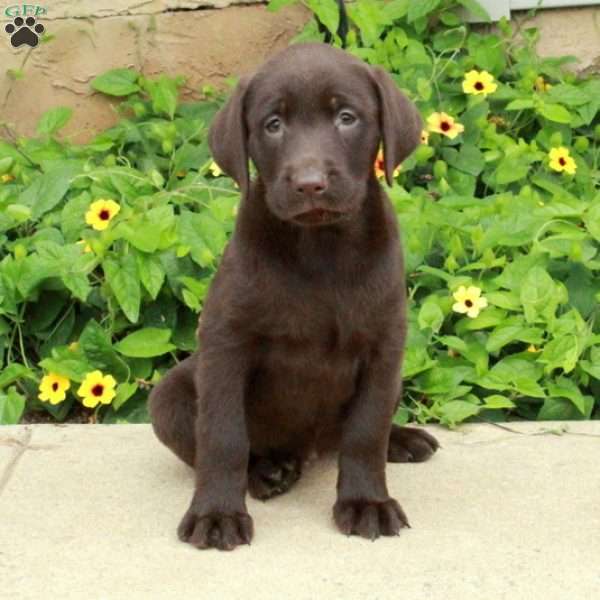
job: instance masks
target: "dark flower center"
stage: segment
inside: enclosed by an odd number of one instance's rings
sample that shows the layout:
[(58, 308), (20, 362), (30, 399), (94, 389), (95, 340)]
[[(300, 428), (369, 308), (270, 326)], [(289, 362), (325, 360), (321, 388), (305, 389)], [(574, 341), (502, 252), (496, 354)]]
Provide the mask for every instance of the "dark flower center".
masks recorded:
[(449, 123), (445, 121), (443, 121), (440, 123), (440, 127), (442, 131), (446, 131), (450, 130), (451, 127)]
[(465, 299), (465, 305), (469, 308), (473, 306), (473, 302), (471, 300), (467, 299), (466, 301)]
[(102, 209), (99, 214), (99, 218), (102, 220), (108, 220), (110, 217), (110, 212), (106, 209)]
[(565, 166), (566, 162), (566, 160), (562, 157), (559, 158), (559, 163), (561, 166)]
[(53, 391), (57, 391), (58, 387), (58, 383), (56, 382), (55, 381), (52, 385), (52, 389)]
[(91, 393), (95, 396), (102, 396), (104, 388), (104, 386), (100, 384), (96, 384), (91, 390)]
[(484, 89), (484, 85), (482, 82), (478, 81), (474, 84), (475, 89), (479, 91), (480, 91)]

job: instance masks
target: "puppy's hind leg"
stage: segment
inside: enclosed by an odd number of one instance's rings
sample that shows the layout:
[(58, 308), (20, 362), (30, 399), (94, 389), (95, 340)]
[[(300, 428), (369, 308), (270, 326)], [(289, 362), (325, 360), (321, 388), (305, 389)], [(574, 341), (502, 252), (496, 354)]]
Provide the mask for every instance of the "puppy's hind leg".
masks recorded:
[(194, 465), (195, 450), (196, 446), (194, 428), (197, 410), (196, 405), (196, 394), (193, 381), (193, 373), (196, 355), (192, 355), (170, 370), (152, 391), (149, 398), (149, 411), (154, 431), (158, 438), (182, 460), (190, 466)]

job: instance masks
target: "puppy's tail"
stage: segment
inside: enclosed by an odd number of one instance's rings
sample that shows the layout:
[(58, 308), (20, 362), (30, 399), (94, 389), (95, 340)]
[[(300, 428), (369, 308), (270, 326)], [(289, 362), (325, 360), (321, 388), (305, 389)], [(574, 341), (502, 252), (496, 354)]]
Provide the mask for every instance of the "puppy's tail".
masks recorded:
[[(339, 22), (337, 32), (336, 32), (341, 40), (342, 48), (346, 48), (346, 40), (349, 29), (348, 18), (345, 6), (344, 0), (337, 0), (339, 15)], [(319, 19), (317, 15), (315, 15), (319, 30), (324, 36), (323, 42), (330, 44), (333, 40), (332, 34), (323, 24)]]

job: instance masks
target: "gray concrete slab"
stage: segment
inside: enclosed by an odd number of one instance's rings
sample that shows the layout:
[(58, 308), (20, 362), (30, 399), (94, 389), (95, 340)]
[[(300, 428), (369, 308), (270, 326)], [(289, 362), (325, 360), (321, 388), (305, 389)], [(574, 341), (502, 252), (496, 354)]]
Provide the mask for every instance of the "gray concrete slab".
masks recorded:
[[(370, 542), (337, 534), (330, 517), (335, 487), (335, 464), (331, 459), (314, 464), (291, 493), (265, 503), (248, 501), (257, 532), (253, 544), (230, 553), (196, 550), (179, 542), (174, 531), (192, 495), (193, 474), (155, 440), (148, 426), (43, 425), (0, 428), (0, 453), (10, 439), (26, 440), (29, 429), (33, 434), (0, 494), (0, 597), (13, 599), (108, 599), (235, 598), (291, 600), (317, 599), (514, 600), (572, 600), (597, 598), (600, 590), (600, 422), (560, 424), (540, 423), (509, 425), (517, 434), (489, 425), (470, 425), (454, 432), (432, 427), (444, 447), (430, 462), (418, 465), (388, 465), (389, 488), (402, 504), (413, 526), (398, 537)], [(565, 425), (570, 433), (555, 435)]]
[(31, 427), (22, 427), (4, 428), (0, 427), (0, 495), (3, 489), (7, 484), (17, 464), (25, 450), (32, 433)]

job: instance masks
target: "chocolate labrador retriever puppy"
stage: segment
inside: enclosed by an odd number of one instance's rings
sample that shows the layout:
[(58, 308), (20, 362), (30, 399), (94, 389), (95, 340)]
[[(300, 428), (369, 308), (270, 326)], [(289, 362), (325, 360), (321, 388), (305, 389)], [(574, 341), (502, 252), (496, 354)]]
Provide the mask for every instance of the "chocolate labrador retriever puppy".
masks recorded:
[[(271, 59), (252, 78), (243, 78), (211, 126), (209, 141), (216, 163), (240, 185), (242, 196), (236, 227), (208, 294), (199, 326), (199, 350), (172, 369), (152, 391), (149, 406), (156, 435), (180, 458), (195, 469), (196, 487), (192, 502), (178, 529), (180, 539), (197, 547), (229, 550), (252, 539), (254, 525), (245, 505), (246, 492), (263, 500), (285, 491), (299, 478), (304, 460), (315, 452), (336, 448), (339, 452), (339, 475), (333, 516), (340, 531), (373, 539), (381, 535), (396, 535), (408, 522), (399, 504), (387, 494), (385, 462), (423, 461), (439, 447), (435, 439), (424, 431), (391, 425), (401, 388), (401, 364), (406, 328), (402, 255), (395, 213), (374, 174), (374, 160), (383, 141), (386, 180), (391, 183), (394, 170), (420, 142), (421, 122), (417, 110), (382, 69), (372, 68), (343, 51), (319, 43), (292, 46)], [(253, 160), (259, 175), (250, 183), (248, 160)]]

